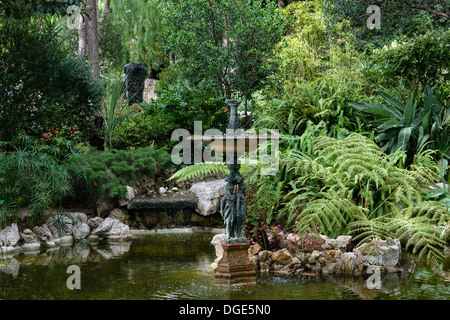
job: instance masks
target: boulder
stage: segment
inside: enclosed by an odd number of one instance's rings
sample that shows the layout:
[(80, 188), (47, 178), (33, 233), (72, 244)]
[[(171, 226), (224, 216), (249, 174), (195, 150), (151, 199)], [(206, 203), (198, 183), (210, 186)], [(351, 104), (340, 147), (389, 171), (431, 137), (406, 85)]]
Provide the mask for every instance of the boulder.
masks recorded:
[[(46, 222), (46, 224), (49, 228), (49, 229), (52, 233), (52, 227), (56, 228), (57, 231), (59, 236), (66, 236), (71, 235), (72, 232), (73, 220), (65, 214), (57, 214), (57, 215), (49, 217)], [(54, 234), (54, 229), (53, 232)]]
[(401, 255), (401, 244), (399, 239), (389, 238), (385, 240), (379, 240), (370, 244), (369, 248), (367, 245), (363, 245), (355, 249), (354, 252), (358, 251), (362, 253), (364, 261), (365, 262), (370, 265), (374, 265), (383, 266), (387, 268), (393, 268), (398, 266)]
[(88, 226), (93, 230), (97, 228), (101, 223), (104, 219), (100, 217), (93, 217), (87, 221)]
[(293, 261), (293, 257), (290, 252), (286, 249), (281, 249), (283, 250), (276, 251), (276, 252), (272, 254), (271, 260), (277, 265), (288, 265), (292, 263)]
[(77, 241), (87, 238), (89, 235), (91, 230), (88, 224), (86, 223), (78, 223), (73, 227), (72, 232), (73, 236), (76, 242)]
[(128, 186), (126, 186), (126, 195), (124, 199), (119, 199), (119, 206), (126, 206), (134, 199), (135, 195), (134, 189), (132, 187)]
[(130, 217), (127, 210), (123, 208), (115, 208), (109, 213), (108, 217), (114, 219), (116, 219), (122, 222), (123, 223), (128, 224), (130, 219)]
[(19, 232), (17, 224), (14, 223), (10, 226), (5, 228), (0, 231), (0, 246), (11, 247), (15, 246), (18, 242), (20, 238)]
[(221, 258), (223, 254), (223, 252), (222, 243), (223, 243), (225, 238), (225, 234), (221, 233), (223, 234), (216, 234), (210, 242), (215, 248), (216, 257)]
[(324, 244), (323, 245), (324, 248), (327, 249), (345, 249), (347, 245), (351, 238), (351, 236), (339, 236), (335, 239), (326, 239)]
[(40, 240), (45, 242), (50, 241), (52, 241), (53, 237), (51, 233), (51, 232), (46, 224), (41, 225), (43, 226), (35, 226), (33, 229), (33, 231)]
[(23, 239), (24, 243), (33, 243), (37, 241), (37, 237), (36, 236), (31, 230), (27, 228), (28, 229), (22, 230), (24, 231), (20, 233), (20, 237)]
[(44, 246), (48, 248), (52, 248), (56, 247), (56, 243), (53, 240), (53, 236), (50, 230), (47, 225), (48, 224), (44, 224), (41, 226), (34, 226), (33, 231)]
[(97, 216), (99, 216), (103, 218), (107, 216), (111, 211), (112, 210), (117, 207), (117, 201), (109, 199), (98, 198), (96, 205)]
[(64, 214), (68, 217), (68, 218), (72, 220), (72, 222), (74, 225), (80, 223), (86, 223), (87, 221), (87, 216), (85, 213), (79, 212), (68, 212)]
[(263, 263), (264, 262), (270, 262), (272, 258), (272, 252), (267, 250), (263, 250), (258, 253), (259, 259), (259, 261)]
[(92, 232), (93, 235), (102, 235), (106, 236), (108, 240), (114, 241), (118, 241), (127, 240), (131, 239), (132, 235), (130, 231), (129, 226), (124, 224), (118, 220), (110, 218), (106, 218), (99, 224), (97, 228), (95, 228)]
[(206, 216), (213, 215), (219, 211), (221, 198), (225, 195), (226, 192), (224, 179), (206, 182), (202, 182), (194, 184), (189, 190), (194, 193), (197, 198), (197, 210), (200, 215)]

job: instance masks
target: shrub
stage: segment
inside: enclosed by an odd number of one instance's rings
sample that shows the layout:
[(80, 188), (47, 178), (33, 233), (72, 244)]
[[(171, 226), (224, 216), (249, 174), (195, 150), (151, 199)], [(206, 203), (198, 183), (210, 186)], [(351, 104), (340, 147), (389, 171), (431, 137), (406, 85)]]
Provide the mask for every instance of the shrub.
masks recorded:
[(225, 132), (228, 122), (227, 106), (223, 98), (218, 96), (211, 86), (205, 81), (195, 86), (191, 84), (188, 80), (177, 80), (166, 87), (161, 89), (162, 93), (158, 101), (165, 107), (164, 112), (168, 113), (172, 119), (176, 128), (184, 128), (188, 130), (192, 130), (194, 121), (202, 121), (203, 129), (215, 128)]
[(69, 172), (75, 181), (75, 188), (78, 197), (85, 197), (87, 192), (89, 198), (95, 200), (99, 197), (118, 199), (125, 196), (126, 192), (126, 186), (136, 186), (137, 181), (144, 176), (154, 177), (161, 173), (162, 170), (171, 166), (171, 158), (169, 153), (163, 149), (157, 149), (152, 147), (134, 149), (132, 150), (120, 150), (110, 149), (102, 152), (93, 150), (85, 154), (78, 154), (72, 157), (65, 162)]
[(362, 103), (347, 102), (354, 108), (363, 115), (369, 116), (374, 119), (369, 124), (379, 133), (374, 139), (384, 144), (382, 150), (388, 153), (392, 154), (399, 150), (407, 152), (406, 165), (411, 164), (415, 155), (422, 150), (435, 150), (437, 159), (445, 158), (450, 159), (450, 153), (449, 122), (450, 122), (449, 109), (446, 105), (446, 101), (435, 94), (433, 88), (428, 85), (426, 85), (422, 94), (422, 100), (416, 100), (413, 92), (406, 103), (402, 103), (393, 97), (383, 92), (379, 94), (383, 99), (383, 103), (369, 102)]
[[(9, 141), (15, 136), (25, 134), (41, 137), (43, 133), (47, 133), (58, 128), (54, 127), (66, 122), (70, 126), (78, 126), (84, 132), (88, 121), (97, 113), (102, 91), (98, 83), (92, 78), (91, 73), (87, 64), (63, 51), (58, 43), (50, 33), (44, 32), (29, 22), (19, 22), (2, 18), (0, 27), (0, 90), (0, 138), (5, 141)], [(81, 117), (83, 122), (78, 122)]]
[(113, 148), (118, 149), (123, 149), (142, 148), (150, 146), (154, 146), (159, 148), (171, 145), (171, 133), (178, 127), (174, 120), (174, 115), (167, 111), (165, 107), (158, 104), (143, 104), (135, 106), (136, 112), (128, 116), (128, 118), (119, 124), (113, 134), (111, 142)]
[(369, 244), (376, 239), (389, 237), (398, 238), (406, 243), (406, 248), (412, 248), (413, 253), (419, 253), (420, 257), (425, 255), (428, 262), (439, 262), (443, 256), (442, 250), (445, 244), (436, 233), (434, 226), (447, 224), (450, 220), (449, 212), (442, 203), (425, 200), (426, 196), (438, 177), (438, 166), (425, 167), (417, 162), (407, 169), (396, 167), (396, 158), (385, 155), (374, 142), (357, 134), (352, 134), (341, 140), (322, 136), (315, 139), (315, 148), (318, 156), (314, 159), (299, 159), (285, 162), (299, 177), (291, 181), (292, 191), (286, 196), (288, 200), (280, 214), (289, 214), (291, 220), (296, 219), (295, 226), (298, 233), (319, 227), (326, 234), (332, 236), (345, 233), (353, 233), (356, 240)]
[(423, 86), (429, 84), (435, 87), (440, 87), (448, 91), (450, 84), (450, 30), (445, 31), (437, 30), (402, 41), (393, 41), (390, 46), (385, 46), (375, 52), (368, 68), (368, 73), (378, 73), (378, 76), (385, 79), (386, 85), (391, 85), (395, 86), (401, 79), (408, 79), (413, 88), (419, 84)]
[(58, 163), (56, 159), (50, 154), (53, 152), (50, 147), (46, 147), (39, 144), (38, 140), (24, 136), (16, 143), (14, 151), (6, 151), (8, 144), (3, 144), (0, 148), (0, 199), (4, 200), (4, 204), (0, 210), (0, 223), (6, 223), (8, 219), (14, 218), (14, 213), (23, 208), (29, 207), (31, 213), (31, 217), (35, 222), (72, 192), (71, 178), (68, 172), (64, 166)]

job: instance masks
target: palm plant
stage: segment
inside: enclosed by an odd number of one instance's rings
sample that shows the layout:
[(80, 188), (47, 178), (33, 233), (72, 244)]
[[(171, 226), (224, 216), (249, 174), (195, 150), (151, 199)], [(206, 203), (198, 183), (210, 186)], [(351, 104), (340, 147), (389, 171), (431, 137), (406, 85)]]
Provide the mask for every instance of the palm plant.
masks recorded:
[(6, 223), (6, 218), (8, 213), (12, 213), (25, 207), (29, 207), (32, 219), (38, 220), (45, 213), (53, 208), (56, 203), (72, 192), (71, 179), (65, 167), (57, 163), (54, 157), (44, 152), (45, 147), (40, 146), (37, 142), (27, 137), (23, 137), (21, 146), (15, 146), (13, 151), (6, 151), (6, 149), (0, 149), (0, 198), (5, 199), (5, 204), (2, 208), (3, 215), (1, 223)]
[(109, 102), (105, 103), (104, 108), (104, 132), (110, 148), (112, 147), (112, 137), (114, 133), (119, 125), (123, 114), (127, 106), (126, 99), (124, 98), (125, 88), (125, 81), (122, 79), (113, 82), (111, 89), (110, 98)]
[(419, 106), (419, 101), (415, 100), (413, 92), (405, 104), (385, 93), (379, 93), (385, 103), (369, 102), (360, 103), (352, 101), (346, 102), (363, 115), (369, 116), (375, 118), (369, 123), (375, 129), (378, 135), (374, 138), (384, 144), (382, 151), (389, 153), (394, 153), (399, 150), (407, 152), (407, 164), (411, 164), (413, 160), (414, 155), (424, 148), (429, 149), (438, 150), (441, 158), (443, 157), (450, 158), (450, 143), (448, 127), (450, 120), (449, 108), (445, 108), (444, 103), (439, 103), (438, 99), (431, 87), (427, 84), (422, 95), (423, 105)]

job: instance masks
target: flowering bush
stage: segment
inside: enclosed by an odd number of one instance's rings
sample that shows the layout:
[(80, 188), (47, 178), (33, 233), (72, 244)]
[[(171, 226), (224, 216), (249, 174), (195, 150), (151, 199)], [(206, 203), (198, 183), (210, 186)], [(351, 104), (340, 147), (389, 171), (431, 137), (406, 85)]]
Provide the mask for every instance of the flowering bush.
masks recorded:
[(305, 231), (298, 233), (296, 229), (293, 229), (294, 233), (287, 233), (287, 239), (292, 243), (294, 251), (307, 252), (311, 252), (315, 250), (320, 250), (324, 239), (321, 238), (319, 232), (321, 228), (317, 227), (317, 232), (313, 230)]

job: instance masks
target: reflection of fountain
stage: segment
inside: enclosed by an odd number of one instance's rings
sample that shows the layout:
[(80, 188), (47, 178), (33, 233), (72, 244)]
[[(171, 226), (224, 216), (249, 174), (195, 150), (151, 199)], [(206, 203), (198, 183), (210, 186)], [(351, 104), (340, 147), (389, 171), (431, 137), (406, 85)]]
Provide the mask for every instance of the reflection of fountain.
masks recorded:
[[(208, 136), (202, 136), (201, 140), (209, 144), (211, 149), (219, 153), (225, 153), (229, 174), (225, 179), (227, 192), (223, 198), (221, 204), (221, 213), (223, 217), (226, 229), (226, 235), (222, 246), (224, 250), (223, 257), (219, 262), (216, 270), (215, 279), (216, 283), (221, 284), (247, 284), (256, 282), (256, 275), (253, 266), (248, 257), (249, 242), (243, 234), (243, 232), (246, 222), (247, 210), (244, 197), (245, 188), (244, 179), (239, 172), (240, 166), (238, 162), (239, 157), (245, 153), (256, 150), (258, 145), (266, 140), (279, 139), (279, 137), (272, 137), (241, 134), (242, 130), (237, 129), (239, 121), (237, 112), (237, 108), (241, 101), (239, 100), (227, 100), (226, 102), (230, 108), (230, 115), (228, 127), (226, 135)], [(192, 139), (196, 140), (199, 138), (195, 137)]]

